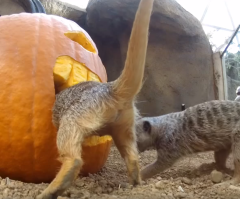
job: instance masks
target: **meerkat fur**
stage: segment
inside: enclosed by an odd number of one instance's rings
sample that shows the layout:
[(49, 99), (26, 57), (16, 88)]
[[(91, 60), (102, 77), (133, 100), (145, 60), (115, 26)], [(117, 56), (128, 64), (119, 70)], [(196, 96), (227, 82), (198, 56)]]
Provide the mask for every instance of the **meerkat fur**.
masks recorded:
[(130, 183), (136, 185), (141, 183), (138, 159), (138, 152), (136, 147), (135, 122), (138, 112), (134, 104), (135, 98), (141, 88), (145, 64), (146, 51), (147, 51), (149, 25), (154, 0), (141, 0), (135, 17), (129, 42), (127, 55), (125, 65), (122, 73), (118, 79), (112, 82), (105, 83), (93, 82), (94, 81), (83, 82), (64, 90), (57, 95), (53, 110), (53, 122), (58, 129), (57, 138), (57, 145), (62, 166), (55, 178), (43, 192), (36, 199), (52, 199), (63, 193), (72, 183), (79, 173), (83, 164), (81, 156), (81, 144), (85, 137), (95, 134), (100, 135), (111, 135), (120, 153), (126, 164)]
[(184, 111), (172, 113), (155, 117), (144, 117), (136, 121), (137, 149), (141, 152), (153, 148), (157, 150), (157, 157), (156, 161), (144, 167), (141, 171), (141, 176), (143, 180), (145, 180), (156, 175), (172, 166), (177, 160), (187, 155), (200, 152), (213, 151), (217, 167), (220, 169), (226, 169), (226, 160), (231, 151), (234, 159), (234, 175), (231, 181), (223, 182), (229, 184), (236, 184), (240, 182), (240, 102), (227, 100), (223, 101), (214, 100), (203, 103), (188, 108)]

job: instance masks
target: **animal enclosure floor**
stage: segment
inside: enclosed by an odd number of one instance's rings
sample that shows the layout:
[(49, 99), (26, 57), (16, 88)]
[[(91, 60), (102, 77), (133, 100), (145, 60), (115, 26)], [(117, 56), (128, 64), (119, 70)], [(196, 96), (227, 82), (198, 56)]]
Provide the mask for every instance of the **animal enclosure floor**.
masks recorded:
[[(106, 164), (100, 173), (77, 179), (72, 187), (67, 190), (63, 195), (58, 197), (58, 199), (78, 198), (105, 199), (159, 199), (173, 199), (177, 198), (194, 199), (240, 199), (240, 185), (227, 188), (213, 186), (215, 185), (211, 180), (211, 171), (215, 169), (214, 164), (213, 153), (203, 153), (184, 158), (178, 162), (171, 168), (144, 183), (143, 185), (133, 188), (128, 183), (126, 169), (125, 165), (116, 148), (113, 146)], [(36, 184), (24, 183), (8, 179), (1, 179), (0, 190), (0, 199), (18, 199), (22, 198), (27, 199), (32, 199), (44, 189), (48, 184)], [(140, 162), (141, 166), (148, 164), (155, 160), (156, 151), (148, 151), (140, 154)], [(228, 168), (233, 168), (231, 155), (227, 164)], [(229, 174), (224, 174), (224, 181), (231, 178)]]

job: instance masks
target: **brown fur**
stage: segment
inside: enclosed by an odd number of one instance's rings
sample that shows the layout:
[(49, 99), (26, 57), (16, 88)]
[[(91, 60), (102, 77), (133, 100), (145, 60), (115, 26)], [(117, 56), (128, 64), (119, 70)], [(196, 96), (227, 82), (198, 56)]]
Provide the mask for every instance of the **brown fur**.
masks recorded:
[(68, 188), (78, 174), (83, 163), (81, 156), (81, 144), (85, 137), (95, 134), (102, 135), (110, 134), (126, 163), (130, 182), (135, 185), (140, 183), (140, 176), (138, 162), (138, 153), (136, 148), (135, 133), (135, 119), (138, 115), (134, 103), (135, 96), (140, 91), (143, 77), (148, 38), (148, 31), (153, 2), (155, 0), (141, 0), (134, 21), (130, 39), (126, 61), (124, 69), (121, 75), (116, 81), (107, 83), (90, 82), (83, 82), (65, 90), (58, 94), (56, 100), (53, 110), (53, 122), (58, 128), (57, 141), (57, 145), (62, 163), (62, 167), (56, 177), (48, 187), (36, 199), (50, 199), (55, 198)]
[(232, 150), (235, 168), (234, 176), (230, 183), (240, 183), (240, 102), (234, 101), (219, 101), (215, 100), (196, 105), (192, 107), (188, 108), (184, 111), (168, 114), (157, 117), (147, 117), (139, 119), (136, 123), (137, 146), (140, 152), (142, 152), (153, 147), (157, 150), (157, 160), (153, 163), (146, 166), (141, 172), (142, 179), (147, 179), (159, 173), (172, 166), (177, 160), (186, 155), (201, 152), (210, 151), (214, 151), (216, 163), (219, 169), (224, 169), (227, 157)]

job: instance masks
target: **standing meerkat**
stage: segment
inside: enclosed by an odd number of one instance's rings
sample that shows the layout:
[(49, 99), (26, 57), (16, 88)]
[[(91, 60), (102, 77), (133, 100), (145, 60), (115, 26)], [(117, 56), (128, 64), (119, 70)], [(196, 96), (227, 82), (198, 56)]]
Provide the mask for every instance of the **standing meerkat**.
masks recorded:
[(141, 152), (154, 147), (157, 151), (157, 160), (153, 163), (148, 165), (141, 170), (141, 176), (143, 180), (145, 180), (159, 173), (172, 166), (177, 160), (186, 155), (200, 152), (213, 151), (216, 163), (219, 169), (225, 169), (226, 160), (231, 151), (233, 155), (235, 169), (233, 179), (230, 181), (225, 182), (225, 184), (231, 183), (236, 184), (240, 182), (240, 102), (234, 101), (222, 101), (215, 100), (203, 103), (188, 108), (184, 111), (172, 113), (156, 117), (147, 117), (139, 119), (136, 123), (137, 146), (139, 151)]
[(81, 157), (82, 143), (85, 137), (95, 134), (102, 135), (111, 135), (118, 149), (126, 164), (131, 184), (135, 185), (140, 184), (141, 179), (139, 170), (138, 153), (136, 146), (135, 125), (135, 120), (138, 114), (134, 103), (135, 97), (141, 89), (148, 41), (148, 35), (150, 19), (154, 0), (141, 0), (135, 17), (129, 42), (127, 55), (125, 65), (122, 73), (118, 79), (112, 82), (105, 83), (93, 82), (94, 81), (83, 82), (64, 90), (57, 95), (53, 110), (53, 123), (58, 128), (57, 139), (57, 146), (59, 153), (59, 158), (62, 163), (61, 168), (55, 178), (43, 192), (36, 199), (55, 199), (68, 188), (80, 172), (83, 162)]

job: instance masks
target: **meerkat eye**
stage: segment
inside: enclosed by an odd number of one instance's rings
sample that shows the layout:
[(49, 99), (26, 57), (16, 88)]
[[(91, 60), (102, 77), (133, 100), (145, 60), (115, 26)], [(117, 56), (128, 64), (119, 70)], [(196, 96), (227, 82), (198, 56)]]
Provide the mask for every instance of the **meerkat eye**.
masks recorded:
[(151, 131), (151, 125), (148, 121), (144, 121), (143, 126), (144, 131), (150, 133)]

